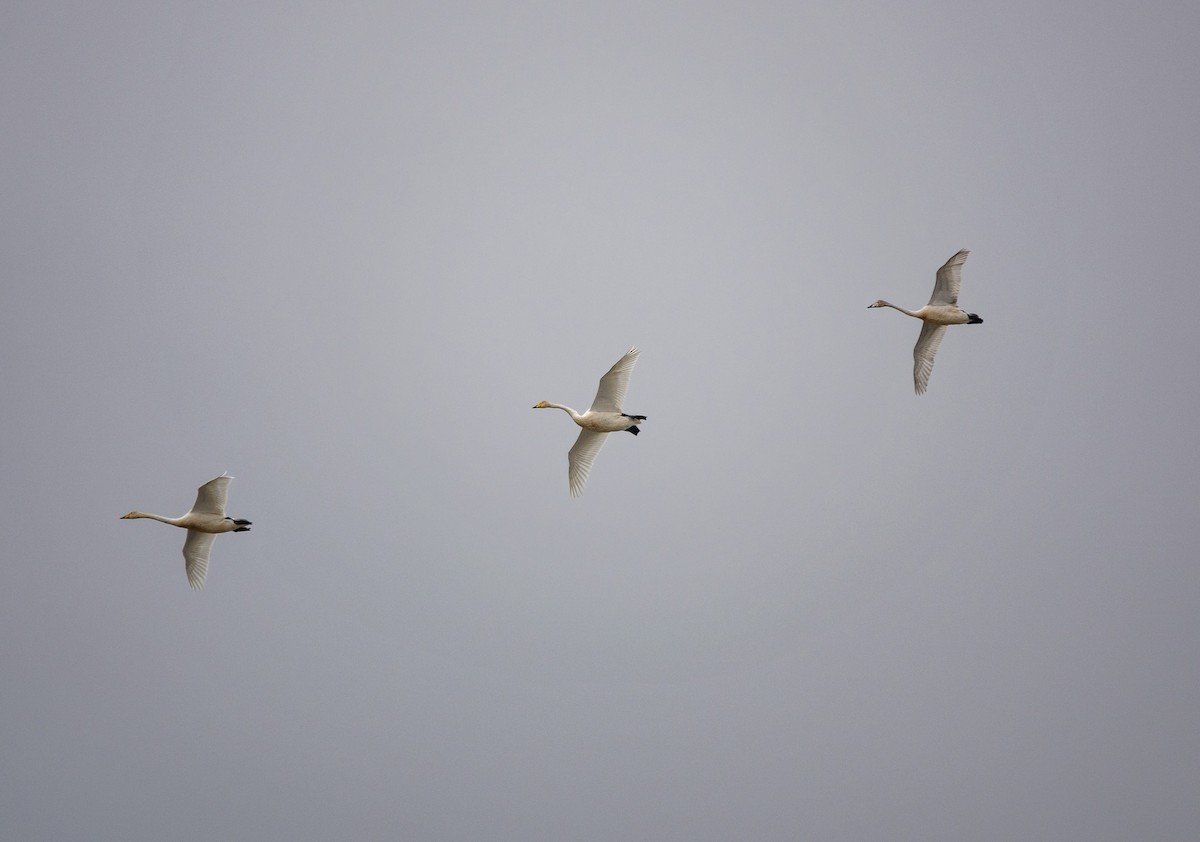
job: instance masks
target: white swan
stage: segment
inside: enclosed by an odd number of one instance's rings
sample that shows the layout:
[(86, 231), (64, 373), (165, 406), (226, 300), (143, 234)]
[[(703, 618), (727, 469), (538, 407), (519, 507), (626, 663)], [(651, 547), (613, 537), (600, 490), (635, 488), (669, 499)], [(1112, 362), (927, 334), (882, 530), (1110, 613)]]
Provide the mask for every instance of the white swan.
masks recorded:
[(148, 518), (187, 529), (187, 535), (183, 548), (186, 574), (190, 585), (195, 591), (201, 589), (205, 581), (211, 547), (216, 534), (249, 531), (251, 521), (226, 517), (225, 510), (229, 483), (234, 478), (225, 473), (199, 487), (195, 503), (189, 513), (177, 518), (173, 518), (136, 511), (128, 512), (122, 519)]
[(556, 408), (567, 412), (575, 423), (582, 428), (578, 438), (568, 455), (568, 472), (570, 493), (573, 498), (581, 495), (593, 463), (609, 432), (626, 431), (635, 435), (639, 433), (639, 423), (646, 421), (646, 416), (625, 414), (621, 410), (632, 371), (640, 351), (634, 346), (601, 378), (596, 396), (590, 408), (583, 415), (568, 406), (542, 401), (532, 408)]
[(934, 291), (928, 304), (915, 312), (902, 308), (883, 300), (876, 301), (868, 308), (890, 307), (910, 316), (923, 320), (923, 326), (914, 350), (914, 384), (917, 395), (925, 393), (937, 350), (942, 340), (946, 326), (954, 324), (979, 324), (984, 321), (976, 314), (966, 312), (956, 306), (961, 284), (961, 269), (970, 252), (965, 249), (955, 254), (937, 272)]

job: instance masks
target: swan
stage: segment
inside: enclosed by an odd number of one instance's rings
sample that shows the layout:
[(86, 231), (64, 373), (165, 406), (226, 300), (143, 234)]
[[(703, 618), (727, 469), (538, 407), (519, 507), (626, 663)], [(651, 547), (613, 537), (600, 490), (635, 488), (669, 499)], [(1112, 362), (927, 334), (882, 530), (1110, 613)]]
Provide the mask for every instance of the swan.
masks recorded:
[(581, 495), (593, 463), (607, 436), (610, 432), (625, 431), (638, 435), (640, 423), (646, 421), (646, 416), (625, 414), (621, 410), (631, 374), (640, 352), (637, 347), (632, 347), (600, 380), (598, 390), (590, 408), (582, 414), (567, 406), (542, 400), (532, 408), (553, 408), (563, 410), (582, 428), (578, 438), (568, 454), (568, 474), (570, 495), (575, 498)]
[(962, 267), (969, 254), (969, 250), (963, 249), (950, 258), (937, 272), (934, 291), (928, 304), (914, 312), (880, 299), (867, 308), (890, 307), (910, 316), (923, 320), (923, 326), (914, 350), (914, 384), (917, 395), (925, 393), (934, 362), (935, 355), (948, 325), (965, 324), (980, 324), (984, 321), (976, 314), (963, 311), (957, 305), (961, 282)]
[(174, 518), (132, 510), (120, 519), (148, 518), (187, 529), (187, 536), (182, 550), (185, 561), (185, 571), (192, 589), (199, 590), (204, 586), (211, 547), (216, 534), (228, 532), (248, 532), (252, 521), (227, 517), (225, 511), (229, 483), (234, 478), (225, 473), (199, 487), (195, 503), (190, 511), (181, 517)]

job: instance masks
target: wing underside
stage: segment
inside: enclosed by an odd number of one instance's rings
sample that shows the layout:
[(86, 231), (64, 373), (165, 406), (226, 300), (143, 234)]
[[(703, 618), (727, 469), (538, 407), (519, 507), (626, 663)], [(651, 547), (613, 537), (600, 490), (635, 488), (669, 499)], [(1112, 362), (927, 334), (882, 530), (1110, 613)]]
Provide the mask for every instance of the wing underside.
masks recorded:
[(946, 330), (946, 326), (924, 321), (918, 341), (914, 348), (914, 383), (916, 394), (925, 394), (933, 366), (936, 353)]
[(593, 412), (620, 412), (627, 390), (631, 374), (640, 352), (638, 348), (633, 347), (601, 378), (596, 396), (590, 408)]
[(950, 305), (957, 306), (958, 297), (960, 292), (962, 267), (969, 254), (969, 250), (964, 249), (952, 256), (937, 272), (934, 291), (929, 302), (932, 305)]
[(233, 478), (224, 474), (200, 486), (195, 503), (192, 509), (193, 512), (215, 514), (224, 518), (229, 484)]
[(195, 591), (203, 588), (208, 568), (209, 557), (215, 534), (189, 529), (183, 548), (183, 555), (185, 559), (185, 571), (190, 585)]
[(581, 429), (578, 439), (568, 453), (568, 472), (570, 493), (572, 497), (577, 497), (582, 494), (594, 460), (601, 449), (608, 434), (585, 429)]

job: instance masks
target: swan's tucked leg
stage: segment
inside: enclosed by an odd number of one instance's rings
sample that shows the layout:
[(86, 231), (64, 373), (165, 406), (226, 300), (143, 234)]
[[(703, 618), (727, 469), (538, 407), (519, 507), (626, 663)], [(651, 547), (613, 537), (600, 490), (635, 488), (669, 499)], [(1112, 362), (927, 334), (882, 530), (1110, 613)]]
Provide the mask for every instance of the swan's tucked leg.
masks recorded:
[(635, 436), (639, 434), (639, 430), (638, 426), (634, 425), (626, 429), (626, 431), (631, 433), (635, 435)]
[(631, 415), (622, 413), (622, 416), (636, 420), (641, 421), (647, 420), (647, 416)]
[(244, 526), (236, 528), (232, 531), (237, 532), (245, 532), (250, 531), (249, 527)]
[(242, 519), (238, 519), (233, 522), (239, 526), (247, 526), (252, 525), (252, 522), (247, 520)]

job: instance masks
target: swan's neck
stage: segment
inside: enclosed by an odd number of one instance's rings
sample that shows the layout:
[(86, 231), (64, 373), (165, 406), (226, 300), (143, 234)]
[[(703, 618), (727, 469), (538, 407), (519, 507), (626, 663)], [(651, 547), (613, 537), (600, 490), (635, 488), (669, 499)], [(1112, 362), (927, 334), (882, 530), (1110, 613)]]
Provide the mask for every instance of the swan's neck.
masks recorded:
[(564, 411), (570, 415), (572, 419), (577, 422), (582, 416), (575, 410), (571, 407), (554, 403), (546, 402), (546, 407), (551, 408), (556, 408)]
[(920, 319), (923, 317), (916, 312), (911, 311), (888, 302), (884, 302), (885, 306), (890, 307), (912, 317)]
[(172, 525), (180, 526), (181, 518), (173, 518), (150, 513), (135, 511), (124, 516), (123, 519), (132, 519), (143, 518), (152, 519)]

